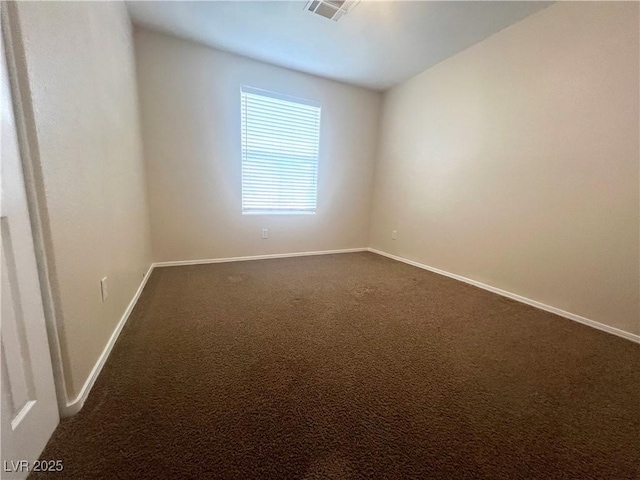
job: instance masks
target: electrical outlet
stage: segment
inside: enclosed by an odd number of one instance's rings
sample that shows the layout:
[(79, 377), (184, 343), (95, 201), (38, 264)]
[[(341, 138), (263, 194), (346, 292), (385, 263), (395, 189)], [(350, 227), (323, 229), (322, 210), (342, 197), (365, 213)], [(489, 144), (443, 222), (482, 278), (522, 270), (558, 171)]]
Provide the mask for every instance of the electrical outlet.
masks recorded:
[(391, 234), (391, 236), (392, 240), (396, 240), (397, 238), (397, 231), (395, 230), (393, 230)]
[(105, 302), (108, 296), (107, 277), (103, 277), (100, 282), (101, 290), (102, 302)]
[(261, 234), (261, 238), (264, 239), (268, 239), (268, 237), (269, 233), (267, 228), (263, 228)]

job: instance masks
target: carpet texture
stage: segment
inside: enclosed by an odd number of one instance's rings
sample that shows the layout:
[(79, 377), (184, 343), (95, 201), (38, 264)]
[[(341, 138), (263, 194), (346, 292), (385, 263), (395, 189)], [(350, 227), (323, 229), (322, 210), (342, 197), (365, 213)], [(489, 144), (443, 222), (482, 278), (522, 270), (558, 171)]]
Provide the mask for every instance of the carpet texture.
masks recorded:
[(370, 253), (333, 255), (156, 269), (81, 412), (61, 422), (41, 458), (64, 460), (63, 478), (94, 479), (145, 478), (154, 479), (406, 479), (633, 479), (640, 477), (640, 345), (619, 338), (456, 281)]

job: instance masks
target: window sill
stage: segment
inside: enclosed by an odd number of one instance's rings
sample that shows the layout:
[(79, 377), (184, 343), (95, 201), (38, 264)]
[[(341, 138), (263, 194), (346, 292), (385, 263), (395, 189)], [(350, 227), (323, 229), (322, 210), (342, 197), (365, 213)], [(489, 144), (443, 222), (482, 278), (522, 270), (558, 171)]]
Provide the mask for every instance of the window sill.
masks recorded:
[(243, 211), (241, 215), (314, 215), (317, 213), (314, 211)]

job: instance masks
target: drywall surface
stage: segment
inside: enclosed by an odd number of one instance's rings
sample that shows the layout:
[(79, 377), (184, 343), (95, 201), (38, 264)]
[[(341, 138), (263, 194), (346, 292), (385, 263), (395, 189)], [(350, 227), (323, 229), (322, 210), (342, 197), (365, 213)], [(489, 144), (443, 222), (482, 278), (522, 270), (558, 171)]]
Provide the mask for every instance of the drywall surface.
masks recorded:
[[(502, 31), (385, 93), (383, 101), (380, 148), (375, 179), (371, 239), (372, 247), (508, 291), (634, 334), (640, 333), (639, 144), (639, 4), (632, 2), (560, 2)], [(397, 240), (392, 240), (391, 231), (397, 230)]]
[[(381, 95), (376, 92), (276, 67), (147, 30), (136, 30), (135, 39), (138, 79), (149, 193), (153, 255), (156, 262), (364, 247), (368, 245), (372, 183)], [(240, 90), (244, 85), (317, 101), (322, 105), (320, 152), (318, 178), (318, 206), (316, 215), (243, 215), (241, 210), (241, 129)], [(269, 228), (269, 239), (261, 239), (261, 228)]]
[[(48, 258), (57, 313), (57, 323), (68, 401), (74, 402), (142, 280), (151, 261), (147, 203), (140, 129), (131, 24), (123, 2), (22, 2), (17, 5), (33, 107), (39, 155), (38, 161), (46, 205)], [(108, 298), (102, 303), (100, 279), (107, 276)]]

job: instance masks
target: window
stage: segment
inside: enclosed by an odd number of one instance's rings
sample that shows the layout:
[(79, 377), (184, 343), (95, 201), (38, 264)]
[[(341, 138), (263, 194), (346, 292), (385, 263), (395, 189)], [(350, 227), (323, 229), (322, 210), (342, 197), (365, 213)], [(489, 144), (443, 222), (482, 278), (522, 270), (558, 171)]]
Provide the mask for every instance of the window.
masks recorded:
[(318, 103), (243, 86), (241, 90), (242, 156), (242, 214), (315, 214), (317, 203), (317, 179), (321, 107)]

